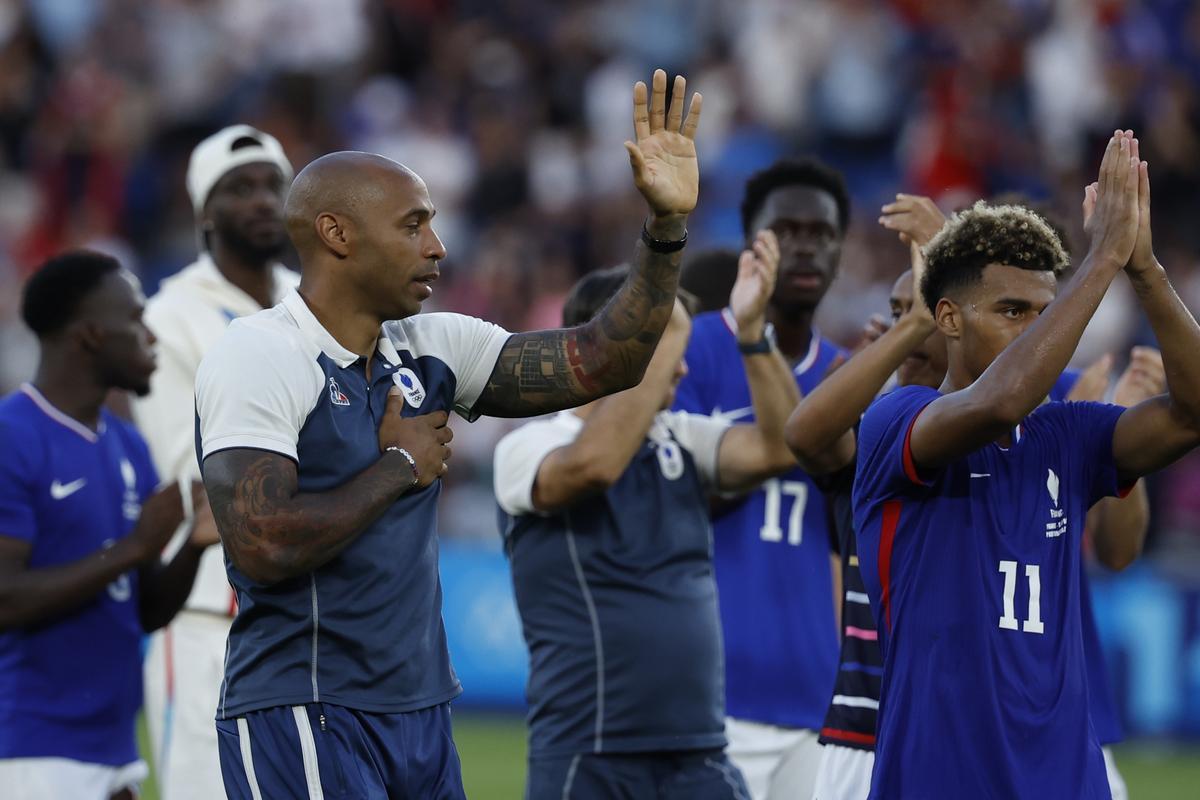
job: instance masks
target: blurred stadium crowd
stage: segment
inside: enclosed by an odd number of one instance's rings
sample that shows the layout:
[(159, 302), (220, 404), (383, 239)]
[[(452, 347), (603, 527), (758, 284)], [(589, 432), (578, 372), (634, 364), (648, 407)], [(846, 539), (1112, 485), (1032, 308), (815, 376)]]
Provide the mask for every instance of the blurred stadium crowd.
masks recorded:
[[(887, 287), (908, 262), (905, 249), (875, 222), (879, 206), (899, 191), (931, 195), (948, 211), (981, 196), (1019, 191), (1055, 212), (1078, 241), (1081, 190), (1114, 126), (1136, 128), (1154, 169), (1156, 249), (1193, 311), (1200, 311), (1200, 27), (1200, 4), (1187, 0), (359, 0), (0, 0), (0, 392), (29, 377), (37, 354), (16, 313), (20, 285), (33, 265), (65, 247), (87, 245), (113, 253), (141, 275), (148, 290), (194, 257), (197, 237), (183, 178), (193, 145), (223, 125), (244, 121), (278, 136), (297, 168), (331, 149), (368, 149), (409, 164), (424, 176), (439, 210), (437, 227), (450, 252), (433, 303), (519, 330), (556, 325), (562, 296), (580, 273), (622, 261), (641, 219), (621, 143), (628, 135), (628, 86), (657, 65), (684, 73), (705, 96), (705, 124), (699, 140), (703, 183), (688, 250), (742, 245), (737, 210), (745, 177), (784, 153), (813, 152), (844, 171), (855, 201), (839, 276), (818, 317), (823, 333), (849, 345), (869, 315), (887, 310)], [(474, 426), (458, 425), (450, 502), (442, 504), (444, 534), (498, 542), (490, 477), (492, 447), (508, 426), (487, 418)], [(1154, 515), (1148, 548), (1161, 553), (1200, 548), (1200, 456), (1193, 455), (1151, 483)], [(1121, 366), (1130, 346), (1149, 339), (1124, 281), (1118, 281), (1080, 348), (1079, 365), (1111, 351)]]

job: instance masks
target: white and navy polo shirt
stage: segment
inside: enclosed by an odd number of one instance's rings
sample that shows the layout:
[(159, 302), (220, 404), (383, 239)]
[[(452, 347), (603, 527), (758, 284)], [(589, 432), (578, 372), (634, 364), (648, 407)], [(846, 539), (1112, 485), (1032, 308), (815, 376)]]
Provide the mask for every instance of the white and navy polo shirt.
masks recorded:
[[(450, 663), (442, 620), (437, 537), (439, 482), (401, 497), (337, 557), (311, 573), (270, 586), (256, 584), (227, 560), (226, 568), (240, 605), (230, 633), (218, 719), (274, 706), (326, 702), (371, 712), (396, 713), (426, 708), (450, 700), (462, 691)], [(497, 325), (457, 314), (432, 313), (384, 323), (367, 380), (366, 359), (342, 347), (319, 322), (295, 290), (274, 308), (236, 320), (203, 360), (196, 377), (197, 445), (201, 460), (232, 447), (270, 450), (297, 461), (300, 492), (323, 492), (344, 484), (379, 459), (378, 430), (390, 387), (399, 385), (405, 396), (405, 417), (452, 409), (469, 418), (509, 334)]]

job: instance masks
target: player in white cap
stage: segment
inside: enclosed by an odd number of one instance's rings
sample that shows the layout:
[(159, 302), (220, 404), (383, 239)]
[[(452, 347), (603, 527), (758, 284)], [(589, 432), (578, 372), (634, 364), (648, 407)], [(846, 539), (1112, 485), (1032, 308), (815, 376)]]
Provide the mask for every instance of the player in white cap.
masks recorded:
[[(186, 182), (198, 225), (201, 251), (196, 261), (165, 281), (146, 307), (145, 320), (158, 339), (159, 367), (152, 379), (150, 395), (134, 401), (134, 418), (148, 443), (159, 474), (166, 478), (199, 479), (194, 446), (194, 375), (202, 357), (233, 319), (273, 306), (300, 278), (277, 261), (288, 242), (281, 211), (294, 172), (277, 139), (245, 124), (225, 128), (201, 142), (191, 154)], [(213, 718), (223, 673), (225, 643), (235, 606), (219, 548), (211, 548), (205, 555), (188, 602), (171, 625), (153, 636), (145, 666), (146, 712), (162, 800), (224, 797)]]

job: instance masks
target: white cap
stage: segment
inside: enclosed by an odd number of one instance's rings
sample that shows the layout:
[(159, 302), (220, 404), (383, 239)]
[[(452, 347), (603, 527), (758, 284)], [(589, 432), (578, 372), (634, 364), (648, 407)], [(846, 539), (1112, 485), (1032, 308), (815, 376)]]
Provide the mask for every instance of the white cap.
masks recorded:
[[(290, 182), (293, 176), (293, 169), (277, 138), (244, 124), (226, 127), (199, 143), (191, 153), (186, 179), (187, 188), (196, 214), (200, 214), (215, 184), (227, 173), (237, 167), (251, 163), (269, 163), (279, 167), (285, 182)], [(254, 140), (257, 144), (244, 143), (235, 149), (231, 146), (243, 139)]]

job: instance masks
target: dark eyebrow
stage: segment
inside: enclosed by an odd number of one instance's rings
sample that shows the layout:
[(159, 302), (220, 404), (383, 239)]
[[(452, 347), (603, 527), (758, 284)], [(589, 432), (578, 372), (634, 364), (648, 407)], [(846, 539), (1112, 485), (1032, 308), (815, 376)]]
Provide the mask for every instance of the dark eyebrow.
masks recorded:
[(995, 301), (995, 306), (1000, 307), (1011, 307), (1018, 310), (1026, 310), (1030, 309), (1034, 306), (1030, 301), (1022, 299), (1004, 298)]
[(408, 220), (413, 217), (417, 221), (422, 221), (427, 219), (431, 219), (437, 214), (436, 209), (432, 209), (423, 207), (416, 207), (407, 212), (402, 218), (402, 220)]

